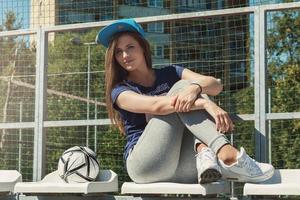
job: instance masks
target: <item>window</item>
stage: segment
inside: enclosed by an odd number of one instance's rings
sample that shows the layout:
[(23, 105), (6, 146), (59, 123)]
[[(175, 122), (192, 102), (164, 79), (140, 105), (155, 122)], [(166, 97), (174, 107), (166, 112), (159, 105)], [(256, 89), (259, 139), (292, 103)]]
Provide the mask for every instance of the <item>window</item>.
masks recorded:
[(156, 23), (151, 23), (147, 25), (147, 28), (148, 32), (163, 33), (164, 33), (164, 23), (162, 22), (154, 22)]
[(125, 0), (125, 4), (133, 6), (139, 6), (141, 4), (140, 0)]
[(154, 48), (154, 57), (159, 58), (164, 58), (164, 46), (160, 45), (155, 45)]
[(205, 2), (207, 1), (203, 0), (181, 0), (180, 2), (179, 0), (179, 5), (186, 8), (195, 9), (193, 10), (200, 9), (204, 9), (206, 8), (206, 4)]
[(149, 0), (148, 3), (148, 7), (152, 7), (163, 8), (163, 0)]

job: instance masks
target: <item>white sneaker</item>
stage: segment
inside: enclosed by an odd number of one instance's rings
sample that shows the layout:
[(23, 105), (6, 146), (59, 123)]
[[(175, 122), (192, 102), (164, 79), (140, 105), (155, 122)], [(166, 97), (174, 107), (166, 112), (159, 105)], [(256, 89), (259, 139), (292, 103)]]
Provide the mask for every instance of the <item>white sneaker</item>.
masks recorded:
[(201, 151), (200, 153), (196, 154), (196, 165), (198, 173), (198, 182), (201, 184), (209, 183), (214, 182), (218, 180), (222, 177), (220, 168), (217, 161), (215, 153), (209, 148), (208, 147), (204, 147)]
[(237, 157), (237, 162), (231, 165), (227, 165), (221, 160), (219, 160), (223, 177), (224, 179), (240, 182), (254, 182), (252, 183), (260, 182), (264, 181), (272, 177), (274, 173), (274, 167), (270, 164), (264, 163), (260, 163), (249, 157), (244, 149), (244, 148), (241, 147), (240, 151)]

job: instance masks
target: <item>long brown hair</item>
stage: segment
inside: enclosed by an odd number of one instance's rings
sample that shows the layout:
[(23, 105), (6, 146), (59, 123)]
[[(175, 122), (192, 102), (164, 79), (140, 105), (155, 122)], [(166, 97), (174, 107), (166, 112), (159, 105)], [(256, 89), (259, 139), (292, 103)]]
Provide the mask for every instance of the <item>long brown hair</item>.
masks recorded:
[(128, 73), (117, 61), (115, 57), (115, 50), (118, 40), (123, 34), (127, 34), (134, 38), (139, 44), (144, 51), (144, 55), (147, 67), (152, 69), (152, 64), (151, 51), (150, 46), (147, 40), (141, 37), (138, 33), (134, 32), (122, 32), (116, 34), (112, 37), (111, 41), (105, 55), (105, 77), (106, 99), (106, 103), (109, 117), (114, 125), (118, 127), (122, 134), (125, 134), (124, 125), (122, 120), (119, 114), (113, 107), (111, 95), (112, 89), (118, 84), (122, 82), (127, 78)]

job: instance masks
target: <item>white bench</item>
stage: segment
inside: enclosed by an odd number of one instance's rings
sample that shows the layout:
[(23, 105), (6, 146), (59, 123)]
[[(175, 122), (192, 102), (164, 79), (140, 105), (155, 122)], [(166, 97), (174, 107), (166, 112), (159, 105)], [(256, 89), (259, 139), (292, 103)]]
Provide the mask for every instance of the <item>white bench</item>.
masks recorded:
[(22, 194), (30, 193), (31, 195), (36, 194), (61, 194), (65, 193), (70, 194), (81, 194), (90, 195), (98, 193), (114, 192), (118, 191), (118, 179), (117, 174), (110, 170), (100, 170), (99, 176), (97, 180), (93, 182), (81, 183), (67, 183), (62, 180), (59, 176), (57, 171), (52, 172), (43, 178), (43, 180), (36, 182), (27, 182), (17, 183), (14, 189), (14, 193), (19, 193), (17, 194), (24, 193)]
[(22, 176), (18, 171), (14, 170), (0, 170), (0, 194), (5, 194), (12, 193), (14, 189), (15, 184), (22, 181)]
[(141, 195), (154, 194), (180, 194), (203, 195), (203, 196), (207, 195), (225, 193), (229, 193), (230, 191), (230, 186), (228, 182), (214, 182), (214, 183), (199, 185), (201, 184), (188, 184), (174, 183), (166, 182), (156, 183), (142, 184), (138, 184), (131, 182), (126, 182), (122, 185), (121, 192), (123, 194)]
[(246, 183), (244, 186), (244, 194), (245, 196), (250, 195), (300, 195), (300, 170), (298, 169), (282, 169), (280, 170), (275, 170), (275, 172), (274, 176), (270, 179), (262, 183), (258, 184)]

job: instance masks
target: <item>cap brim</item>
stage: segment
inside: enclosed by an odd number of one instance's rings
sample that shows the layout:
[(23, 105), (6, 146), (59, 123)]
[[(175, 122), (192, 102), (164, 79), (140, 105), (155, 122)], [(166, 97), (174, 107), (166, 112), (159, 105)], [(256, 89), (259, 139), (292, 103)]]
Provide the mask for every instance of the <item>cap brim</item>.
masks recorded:
[(97, 44), (101, 44), (105, 46), (106, 47), (108, 47), (112, 36), (117, 33), (120, 32), (128, 31), (139, 32), (133, 26), (127, 23), (121, 22), (117, 22), (103, 28), (98, 34), (96, 38), (96, 42)]

